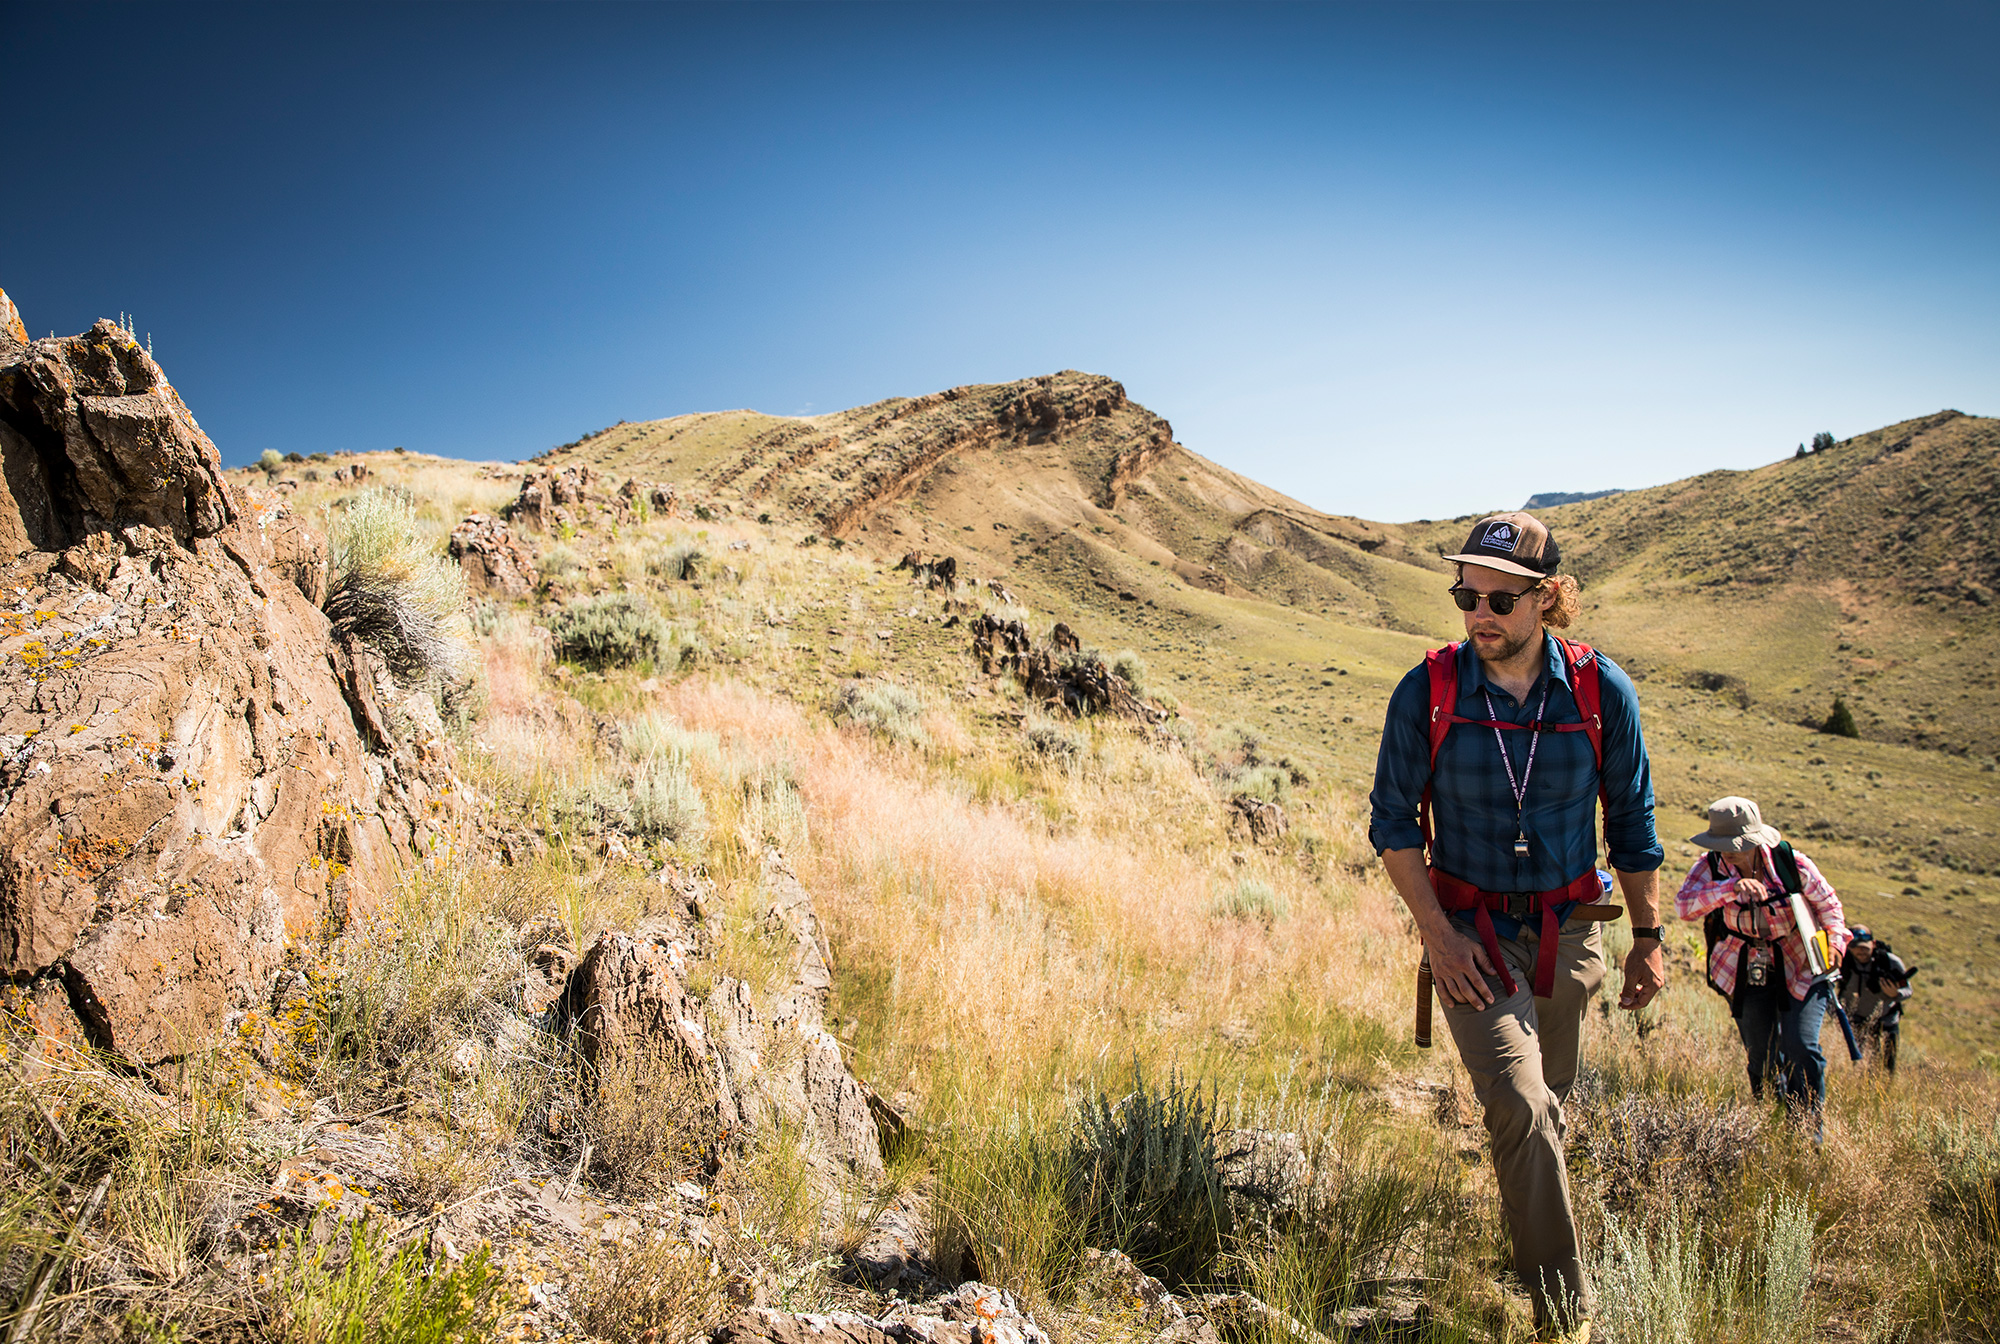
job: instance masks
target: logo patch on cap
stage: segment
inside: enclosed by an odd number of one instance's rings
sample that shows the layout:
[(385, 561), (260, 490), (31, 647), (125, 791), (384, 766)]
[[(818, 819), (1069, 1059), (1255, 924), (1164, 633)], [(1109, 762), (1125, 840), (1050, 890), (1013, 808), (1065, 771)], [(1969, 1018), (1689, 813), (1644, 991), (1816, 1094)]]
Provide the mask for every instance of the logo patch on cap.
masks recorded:
[(1479, 545), (1511, 552), (1517, 547), (1518, 535), (1513, 525), (1504, 521), (1497, 521), (1488, 525)]

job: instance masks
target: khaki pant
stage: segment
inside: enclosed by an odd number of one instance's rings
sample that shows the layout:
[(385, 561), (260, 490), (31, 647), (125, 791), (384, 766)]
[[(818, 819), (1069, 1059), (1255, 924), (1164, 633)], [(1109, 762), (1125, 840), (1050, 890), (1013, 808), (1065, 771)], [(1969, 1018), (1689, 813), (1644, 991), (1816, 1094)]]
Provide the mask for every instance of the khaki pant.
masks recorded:
[(1498, 976), (1487, 978), (1497, 1002), (1481, 1010), (1444, 1003), (1445, 1018), (1482, 1107), (1491, 1143), (1502, 1208), (1512, 1242), (1516, 1271), (1533, 1300), (1537, 1325), (1568, 1324), (1566, 1302), (1590, 1309), (1564, 1162), (1564, 1103), (1576, 1076), (1584, 1008), (1605, 977), (1599, 925), (1572, 920), (1561, 933), (1552, 999), (1535, 999), (1531, 988), (1540, 938), (1535, 924), (1524, 924), (1518, 938), (1498, 944), (1517, 985), (1516, 993), (1507, 997)]

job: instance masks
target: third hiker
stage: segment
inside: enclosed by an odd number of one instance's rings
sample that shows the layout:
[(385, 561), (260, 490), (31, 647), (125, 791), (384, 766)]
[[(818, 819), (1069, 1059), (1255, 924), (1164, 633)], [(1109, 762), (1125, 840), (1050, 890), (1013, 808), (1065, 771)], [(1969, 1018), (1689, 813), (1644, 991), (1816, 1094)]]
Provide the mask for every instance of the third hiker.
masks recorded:
[(1559, 549), (1543, 524), (1524, 512), (1482, 518), (1459, 553), (1453, 595), (1468, 639), (1434, 652), (1400, 682), (1389, 703), (1371, 801), (1371, 841), (1417, 925), (1451, 1033), (1483, 1109), (1515, 1262), (1544, 1337), (1588, 1338), (1588, 1297), (1564, 1160), (1564, 1102), (1575, 1079), (1584, 1008), (1604, 977), (1603, 940), (1596, 921), (1617, 913), (1599, 903), (1595, 819), (1601, 798), (1608, 856), (1635, 926), (1619, 1006), (1632, 1011), (1650, 1002), (1665, 984), (1656, 875), (1665, 855), (1655, 836), (1649, 765), (1632, 681), (1603, 655), (1550, 633), (1568, 627), (1580, 606), (1576, 581), (1558, 573)]

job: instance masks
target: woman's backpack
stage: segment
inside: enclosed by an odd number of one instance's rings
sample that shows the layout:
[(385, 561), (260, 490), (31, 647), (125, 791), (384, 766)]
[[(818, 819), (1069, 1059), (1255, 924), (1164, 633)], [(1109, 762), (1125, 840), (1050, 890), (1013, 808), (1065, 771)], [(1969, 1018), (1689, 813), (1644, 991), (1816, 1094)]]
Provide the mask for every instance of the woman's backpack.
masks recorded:
[[(1716, 944), (1731, 934), (1725, 922), (1722, 907), (1718, 906), (1704, 917), (1704, 933), (1707, 956), (1704, 961), (1709, 987), (1733, 1002), (1733, 994), (1716, 982), (1713, 957)], [(1781, 841), (1772, 851), (1774, 868), (1786, 895), (1802, 892), (1797, 861), (1789, 842)], [(1712, 878), (1719, 881), (1726, 877), (1726, 869), (1719, 855), (1712, 852), (1706, 857)], [(1738, 987), (1742, 983), (1738, 965)]]

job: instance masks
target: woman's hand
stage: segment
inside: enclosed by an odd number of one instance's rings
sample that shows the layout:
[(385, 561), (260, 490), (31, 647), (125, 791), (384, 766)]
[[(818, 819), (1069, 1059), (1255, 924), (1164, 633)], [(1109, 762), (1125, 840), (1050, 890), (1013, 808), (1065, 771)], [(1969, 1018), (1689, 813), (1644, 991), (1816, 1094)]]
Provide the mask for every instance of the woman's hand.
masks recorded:
[(1739, 877), (1734, 884), (1734, 894), (1737, 901), (1744, 904), (1757, 904), (1767, 899), (1770, 891), (1761, 880), (1753, 877)]

